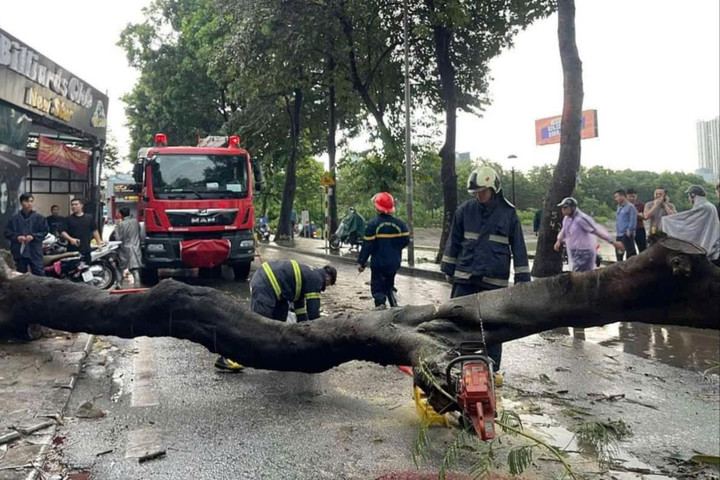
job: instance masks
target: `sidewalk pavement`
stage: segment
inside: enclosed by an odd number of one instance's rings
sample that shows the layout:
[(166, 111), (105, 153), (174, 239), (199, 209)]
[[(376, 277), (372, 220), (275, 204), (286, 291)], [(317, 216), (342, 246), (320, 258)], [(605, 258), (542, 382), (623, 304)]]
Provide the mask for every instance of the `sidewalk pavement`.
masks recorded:
[(18, 341), (0, 340), (0, 480), (35, 480), (53, 443), (58, 422), (62, 422), (68, 400), (74, 387), (78, 375), (93, 343), (95, 336), (86, 334), (75, 334), (46, 330), (44, 337), (31, 341)]

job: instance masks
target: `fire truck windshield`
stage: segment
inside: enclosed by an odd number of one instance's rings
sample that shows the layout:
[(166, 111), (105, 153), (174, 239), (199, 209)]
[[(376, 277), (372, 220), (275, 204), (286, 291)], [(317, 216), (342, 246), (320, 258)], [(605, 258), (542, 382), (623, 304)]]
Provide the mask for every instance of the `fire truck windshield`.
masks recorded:
[(151, 166), (151, 172), (153, 190), (156, 198), (161, 199), (178, 199), (245, 198), (248, 194), (248, 186), (249, 182), (246, 157), (241, 155), (215, 155), (174, 154), (154, 156)]

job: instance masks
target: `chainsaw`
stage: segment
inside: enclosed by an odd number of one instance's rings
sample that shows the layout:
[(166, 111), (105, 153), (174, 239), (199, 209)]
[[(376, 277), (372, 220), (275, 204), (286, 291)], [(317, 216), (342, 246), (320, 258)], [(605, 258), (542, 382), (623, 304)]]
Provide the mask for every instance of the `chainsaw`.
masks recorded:
[[(449, 362), (446, 368), (446, 380), (448, 387), (454, 388), (456, 401), (462, 412), (464, 418), (468, 420), (478, 435), (484, 440), (492, 440), (495, 436), (494, 422), (496, 410), (494, 376), (491, 359), (483, 353), (487, 350), (483, 342), (462, 342), (459, 347), (460, 355)], [(459, 366), (459, 374), (452, 371)]]

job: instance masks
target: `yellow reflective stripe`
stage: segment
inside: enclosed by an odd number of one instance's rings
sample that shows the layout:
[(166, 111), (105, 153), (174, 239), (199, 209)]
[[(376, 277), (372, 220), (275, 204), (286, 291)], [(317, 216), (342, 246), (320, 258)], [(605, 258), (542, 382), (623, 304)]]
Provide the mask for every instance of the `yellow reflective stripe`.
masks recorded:
[(516, 266), (514, 269), (515, 273), (530, 273), (530, 269), (529, 266)]
[(305, 308), (297, 308), (299, 309), (295, 309), (295, 311), (296, 315), (300, 315), (307, 314), (307, 309)]
[(488, 277), (484, 277), (483, 276), (482, 281), (491, 285), (505, 287), (509, 285), (509, 283), (507, 279), (499, 279)]
[(374, 241), (376, 237), (377, 236), (366, 236), (362, 238), (364, 239), (362, 240), (367, 241)]
[(298, 262), (295, 260), (291, 260), (292, 265), (295, 277), (295, 292), (294, 301), (296, 301), (300, 298), (302, 283), (302, 278), (300, 268)]
[(471, 272), (467, 272), (459, 271), (456, 270), (454, 274), (455, 279), (456, 278), (463, 279), (470, 279), (471, 275)]
[(376, 238), (396, 238), (400, 237), (409, 236), (409, 232), (401, 232), (403, 233), (391, 234), (376, 234)]
[(318, 292), (308, 292), (305, 296), (306, 299), (320, 299), (320, 293)]
[(509, 244), (509, 238), (505, 236), (497, 235), (489, 235), (489, 241), (505, 244)]
[(457, 260), (457, 258), (455, 257), (451, 257), (444, 255), (443, 254), (442, 261), (442, 262), (447, 263), (455, 264)]
[(267, 262), (266, 262), (261, 265), (266, 274), (275, 293), (277, 298), (280, 299), (281, 297), (281, 289), (277, 280), (271, 268)]
[(468, 240), (477, 240), (479, 236), (479, 233), (477, 232), (470, 232), (466, 231), (465, 233), (464, 231), (464, 238)]

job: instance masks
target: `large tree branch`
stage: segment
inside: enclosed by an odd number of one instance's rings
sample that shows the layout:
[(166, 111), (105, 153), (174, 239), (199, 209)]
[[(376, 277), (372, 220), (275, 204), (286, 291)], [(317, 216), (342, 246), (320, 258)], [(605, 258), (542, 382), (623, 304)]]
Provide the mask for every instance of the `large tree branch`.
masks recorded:
[(310, 372), (320, 372), (354, 359), (386, 364), (419, 364), (423, 357), (442, 358), (462, 341), (479, 340), (481, 318), (490, 344), (505, 341), (562, 326), (595, 326), (622, 320), (718, 329), (717, 306), (720, 302), (720, 269), (709, 263), (700, 248), (674, 239), (667, 239), (626, 262), (591, 272), (560, 275), (509, 288), (453, 299), (441, 305), (411, 306), (384, 311), (342, 312), (312, 322), (291, 324), (269, 320), (247, 310), (229, 296), (210, 288), (192, 286), (168, 280), (143, 293), (116, 296), (74, 283), (24, 275), (11, 277), (4, 261), (0, 260), (0, 326), (22, 328), (34, 323), (60, 330), (120, 336), (125, 338), (170, 336), (199, 343), (211, 350), (256, 368)]

